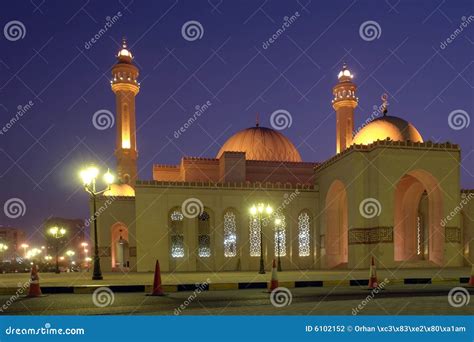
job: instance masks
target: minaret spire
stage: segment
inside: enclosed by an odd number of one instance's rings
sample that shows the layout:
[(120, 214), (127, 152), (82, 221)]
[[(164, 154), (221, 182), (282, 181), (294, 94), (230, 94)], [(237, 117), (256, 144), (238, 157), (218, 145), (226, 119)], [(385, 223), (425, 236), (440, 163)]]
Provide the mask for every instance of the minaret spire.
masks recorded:
[(354, 121), (354, 111), (358, 104), (358, 99), (355, 94), (357, 87), (352, 81), (353, 75), (344, 62), (342, 68), (338, 75), (338, 83), (333, 88), (333, 93), (334, 97), (332, 101), (332, 105), (336, 112), (336, 152), (339, 153), (343, 151), (352, 144)]
[(139, 70), (133, 63), (133, 56), (127, 45), (125, 37), (122, 40), (122, 44), (117, 56), (117, 62), (112, 69), (112, 76), (111, 87), (116, 96), (116, 114), (117, 132), (115, 153), (117, 160), (117, 172), (119, 180), (123, 183), (134, 186), (137, 175), (137, 159), (138, 155), (136, 141), (136, 126), (135, 103), (135, 96), (139, 93), (140, 85), (137, 80), (139, 74)]

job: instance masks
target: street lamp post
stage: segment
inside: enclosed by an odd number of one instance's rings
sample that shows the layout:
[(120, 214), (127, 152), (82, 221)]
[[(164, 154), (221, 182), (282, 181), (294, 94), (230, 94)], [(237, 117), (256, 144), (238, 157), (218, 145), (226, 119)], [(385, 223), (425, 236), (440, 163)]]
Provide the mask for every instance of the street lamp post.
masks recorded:
[(93, 215), (92, 219), (94, 224), (94, 266), (92, 280), (102, 280), (103, 278), (101, 271), (100, 262), (98, 242), (97, 221), (95, 216), (96, 212), (96, 197), (101, 194), (110, 189), (110, 185), (114, 182), (114, 177), (108, 170), (104, 175), (104, 180), (107, 185), (106, 189), (100, 191), (96, 191), (96, 179), (99, 175), (99, 171), (95, 166), (90, 166), (90, 167), (80, 172), (80, 176), (82, 179), (85, 191), (89, 193), (93, 202)]
[(263, 255), (264, 251), (263, 242), (263, 227), (262, 223), (263, 215), (265, 215), (269, 217), (272, 213), (273, 211), (272, 207), (269, 205), (265, 206), (263, 203), (259, 203), (256, 207), (255, 205), (250, 208), (250, 213), (254, 219), (256, 219), (259, 225), (260, 229), (260, 263), (259, 274), (265, 274), (264, 256)]
[(58, 274), (60, 273), (59, 266), (59, 240), (66, 234), (66, 230), (64, 228), (60, 228), (55, 226), (56, 227), (52, 227), (49, 229), (49, 233), (55, 240), (55, 254), (56, 264), (55, 273)]
[(280, 272), (282, 271), (281, 262), (281, 226), (280, 228), (281, 222), (282, 222), (280, 218), (276, 218), (278, 219), (275, 219), (275, 228), (277, 236), (277, 254), (278, 259), (277, 264), (277, 271)]

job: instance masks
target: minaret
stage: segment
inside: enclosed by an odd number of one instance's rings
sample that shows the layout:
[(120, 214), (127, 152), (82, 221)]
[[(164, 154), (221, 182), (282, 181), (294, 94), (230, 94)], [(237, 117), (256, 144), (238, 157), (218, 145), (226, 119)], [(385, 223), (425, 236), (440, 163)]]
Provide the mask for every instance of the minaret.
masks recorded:
[(354, 115), (354, 111), (358, 104), (358, 99), (355, 94), (357, 86), (352, 81), (353, 76), (344, 63), (342, 70), (338, 73), (338, 83), (333, 88), (333, 93), (334, 97), (332, 101), (332, 105), (336, 112), (336, 152), (339, 153), (343, 151), (352, 144), (354, 124), (353, 119)]
[(138, 94), (140, 85), (137, 80), (139, 73), (138, 69), (133, 63), (133, 56), (127, 47), (126, 40), (123, 38), (122, 47), (117, 56), (117, 62), (112, 69), (112, 74), (111, 87), (116, 96), (116, 120), (117, 130), (115, 154), (117, 159), (117, 172), (119, 181), (126, 184), (134, 185), (137, 175), (137, 163), (136, 128), (135, 105), (135, 96)]

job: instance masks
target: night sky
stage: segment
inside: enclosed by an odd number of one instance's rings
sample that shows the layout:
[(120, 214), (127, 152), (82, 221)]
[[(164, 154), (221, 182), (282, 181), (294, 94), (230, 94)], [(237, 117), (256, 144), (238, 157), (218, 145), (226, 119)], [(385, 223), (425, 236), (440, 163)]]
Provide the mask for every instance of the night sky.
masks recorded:
[[(0, 205), (15, 197), (21, 199), (27, 208), (23, 216), (13, 219), (0, 212), (0, 224), (24, 228), (33, 240), (41, 239), (38, 229), (43, 220), (51, 216), (86, 218), (88, 214), (87, 199), (76, 173), (82, 165), (94, 162), (102, 168), (115, 168), (114, 154), (116, 127), (100, 130), (93, 127), (92, 116), (99, 110), (115, 111), (115, 98), (110, 88), (110, 72), (122, 38), (126, 36), (140, 71), (141, 89), (137, 97), (137, 119), (140, 179), (151, 179), (152, 163), (178, 164), (182, 156), (214, 157), (227, 138), (239, 130), (254, 125), (256, 113), (260, 114), (261, 126), (268, 126), (271, 113), (282, 108), (291, 114), (292, 124), (282, 132), (294, 142), (305, 161), (323, 161), (335, 154), (335, 115), (331, 105), (331, 91), (343, 62), (347, 63), (358, 86), (359, 105), (355, 114), (356, 128), (371, 115), (383, 92), (389, 95), (389, 114), (402, 117), (415, 125), (425, 140), (456, 142), (462, 147), (462, 188), (474, 188), (473, 123), (465, 123), (473, 114), (473, 67), (474, 22), (472, 1), (297, 1), (93, 1), (29, 1), (10, 1), (2, 6), (0, 41), (0, 126), (4, 127), (0, 136)], [(209, 101), (213, 104), (177, 140), (173, 134), (192, 116), (195, 107)], [(190, 20), (199, 22), (203, 29), (200, 39), (183, 39), (182, 26)], [(374, 37), (361, 36), (359, 28), (367, 21), (375, 21), (380, 28)], [(454, 111), (464, 116), (463, 129), (452, 129), (448, 122), (449, 114)], [(5, 131), (5, 126), (16, 114), (18, 108), (31, 102), (33, 106)], [(291, 15), (296, 18), (273, 43), (265, 44)], [(95, 43), (87, 44), (114, 16), (119, 17)], [(8, 25), (20, 27), (19, 35), (8, 31)], [(465, 22), (462, 32), (454, 33)], [(454, 40), (445, 42), (453, 34)]]

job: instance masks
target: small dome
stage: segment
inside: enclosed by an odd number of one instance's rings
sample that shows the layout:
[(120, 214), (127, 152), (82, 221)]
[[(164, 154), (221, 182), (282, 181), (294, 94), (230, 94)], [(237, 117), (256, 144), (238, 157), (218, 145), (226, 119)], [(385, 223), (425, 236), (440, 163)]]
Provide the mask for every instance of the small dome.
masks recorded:
[(353, 140), (353, 144), (362, 144), (366, 145), (378, 140), (385, 140), (388, 138), (393, 141), (402, 141), (423, 142), (423, 138), (416, 128), (410, 123), (403, 119), (392, 116), (384, 116), (374, 120), (362, 128), (355, 136)]
[(135, 191), (130, 185), (126, 184), (111, 184), (110, 189), (104, 192), (104, 196), (119, 196), (134, 197), (135, 195)]
[(301, 156), (292, 142), (282, 134), (272, 129), (264, 127), (251, 127), (238, 132), (227, 140), (221, 148), (216, 158), (220, 158), (223, 153), (228, 151), (237, 152), (246, 152), (246, 160), (286, 161), (291, 162), (302, 162)]

